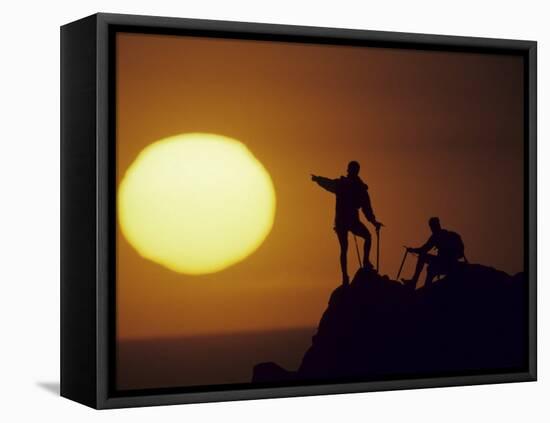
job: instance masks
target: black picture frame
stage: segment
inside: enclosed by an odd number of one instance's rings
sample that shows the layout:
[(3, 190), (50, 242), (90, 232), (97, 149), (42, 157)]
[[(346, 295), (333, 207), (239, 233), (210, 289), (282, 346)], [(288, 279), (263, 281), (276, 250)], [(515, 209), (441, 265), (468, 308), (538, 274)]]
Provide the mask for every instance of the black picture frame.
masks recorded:
[[(313, 395), (512, 382), (533, 381), (537, 378), (536, 307), (537, 290), (536, 261), (536, 170), (537, 44), (533, 41), (526, 41), (294, 26), (99, 13), (68, 24), (61, 28), (61, 396), (98, 409)], [(528, 366), (520, 371), (509, 373), (449, 376), (354, 383), (267, 386), (257, 385), (207, 387), (201, 390), (183, 389), (165, 389), (125, 392), (117, 392), (113, 386), (114, 362), (115, 228), (115, 203), (114, 172), (115, 142), (114, 35), (117, 31), (162, 34), (199, 35), (208, 37), (287, 41), (291, 42), (388, 47), (429, 50), (486, 52), (495, 54), (512, 52), (524, 57), (525, 91), (524, 117), (525, 161), (525, 271), (528, 279), (529, 341)]]

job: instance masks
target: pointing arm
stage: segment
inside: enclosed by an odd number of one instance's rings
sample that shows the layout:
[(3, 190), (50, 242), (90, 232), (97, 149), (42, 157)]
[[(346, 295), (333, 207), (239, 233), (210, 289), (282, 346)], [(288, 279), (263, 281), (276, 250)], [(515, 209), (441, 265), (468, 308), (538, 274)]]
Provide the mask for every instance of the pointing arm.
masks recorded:
[(312, 175), (312, 180), (318, 184), (320, 186), (326, 190), (332, 193), (336, 193), (337, 184), (337, 180), (324, 177), (320, 176)]

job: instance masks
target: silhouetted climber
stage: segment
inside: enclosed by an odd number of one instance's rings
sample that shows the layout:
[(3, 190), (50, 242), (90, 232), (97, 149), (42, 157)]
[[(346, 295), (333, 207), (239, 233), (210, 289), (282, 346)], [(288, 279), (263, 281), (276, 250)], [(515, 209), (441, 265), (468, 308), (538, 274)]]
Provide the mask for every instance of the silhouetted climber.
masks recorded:
[(340, 262), (344, 285), (350, 284), (347, 269), (348, 231), (364, 239), (364, 250), (363, 267), (369, 268), (373, 268), (369, 258), (371, 246), (371, 237), (370, 233), (364, 224), (360, 221), (358, 210), (361, 209), (367, 220), (373, 224), (378, 230), (383, 225), (377, 221), (373, 212), (368, 192), (368, 186), (363, 182), (359, 176), (360, 167), (359, 163), (355, 161), (351, 161), (348, 165), (347, 170), (347, 175), (336, 179), (332, 179), (315, 175), (311, 175), (312, 180), (328, 191), (336, 195), (336, 208), (334, 229), (338, 237), (340, 248)]
[[(416, 284), (425, 264), (428, 264), (425, 286), (429, 286), (432, 282), (434, 277), (439, 274), (446, 274), (454, 268), (460, 259), (466, 260), (464, 253), (464, 245), (462, 239), (458, 233), (446, 230), (441, 228), (439, 217), (431, 217), (428, 223), (431, 230), (432, 234), (426, 243), (422, 246), (417, 248), (407, 247), (407, 251), (418, 254), (418, 259), (414, 275), (411, 279), (402, 278), (402, 282)], [(433, 248), (437, 249), (437, 255), (429, 254)]]

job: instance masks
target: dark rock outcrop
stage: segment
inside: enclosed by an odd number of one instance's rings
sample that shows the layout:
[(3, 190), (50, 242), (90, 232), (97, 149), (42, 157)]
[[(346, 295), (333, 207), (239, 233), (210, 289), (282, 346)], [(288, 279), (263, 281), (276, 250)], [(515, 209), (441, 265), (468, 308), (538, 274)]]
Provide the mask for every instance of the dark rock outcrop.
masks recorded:
[(295, 372), (287, 371), (273, 363), (261, 363), (254, 368), (253, 383), (323, 380), (368, 380), (436, 375), (474, 374), (478, 372), (497, 372), (523, 369), (527, 362), (527, 285), (522, 272), (512, 277), (505, 273), (482, 265), (464, 264), (461, 268), (425, 289), (415, 290), (370, 271), (360, 270), (350, 285), (338, 287), (333, 293), (316, 333), (299, 369)]

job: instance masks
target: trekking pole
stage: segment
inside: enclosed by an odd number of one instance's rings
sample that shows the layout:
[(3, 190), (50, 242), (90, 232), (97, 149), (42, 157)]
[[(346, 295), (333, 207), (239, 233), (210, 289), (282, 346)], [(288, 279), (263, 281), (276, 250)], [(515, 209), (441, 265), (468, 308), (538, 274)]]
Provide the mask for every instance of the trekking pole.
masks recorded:
[(407, 247), (403, 247), (405, 248), (405, 252), (399, 269), (396, 279), (398, 281), (399, 281), (399, 277), (402, 271), (406, 258), (408, 254), (408, 250)]
[(356, 250), (359, 263), (360, 267), (362, 268), (363, 266), (361, 260), (359, 251), (358, 246), (357, 240), (355, 234), (353, 236), (354, 238)]
[(377, 251), (376, 266), (376, 270), (378, 274), (379, 272), (379, 265), (380, 247), (380, 227), (378, 227), (376, 228), (377, 240)]

